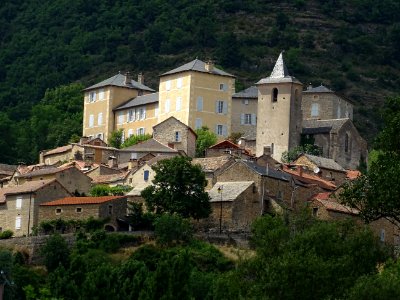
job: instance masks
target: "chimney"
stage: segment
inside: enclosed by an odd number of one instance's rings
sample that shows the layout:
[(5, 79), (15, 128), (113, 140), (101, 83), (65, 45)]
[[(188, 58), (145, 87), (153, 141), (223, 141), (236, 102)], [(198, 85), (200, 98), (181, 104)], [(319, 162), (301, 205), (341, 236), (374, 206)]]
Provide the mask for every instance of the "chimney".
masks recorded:
[(214, 70), (214, 62), (211, 60), (207, 60), (206, 64), (205, 62), (205, 67), (206, 71), (211, 72)]
[(307, 86), (307, 90), (311, 90), (313, 88), (312, 83), (309, 83), (308, 88)]
[(85, 136), (84, 136), (80, 138), (79, 144), (81, 145), (86, 144), (89, 140), (89, 138)]
[(111, 168), (116, 168), (118, 166), (117, 162), (117, 158), (114, 156), (110, 156), (108, 159), (108, 166)]
[(138, 167), (138, 160), (136, 159), (130, 159), (128, 165), (128, 170), (131, 170), (137, 167)]
[(140, 72), (138, 75), (138, 80), (136, 81), (140, 84), (144, 84), (144, 77), (143, 73)]
[(127, 85), (131, 85), (132, 83), (131, 84), (132, 79), (131, 75), (129, 71), (128, 70), (125, 74), (125, 79), (124, 84)]

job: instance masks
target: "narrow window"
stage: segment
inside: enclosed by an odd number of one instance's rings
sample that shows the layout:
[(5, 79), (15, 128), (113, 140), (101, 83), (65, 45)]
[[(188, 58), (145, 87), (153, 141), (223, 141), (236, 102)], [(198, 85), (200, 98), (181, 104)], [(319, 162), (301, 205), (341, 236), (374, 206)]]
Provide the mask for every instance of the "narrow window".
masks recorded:
[(169, 80), (167, 81), (166, 82), (166, 89), (168, 92), (171, 88), (171, 81)]
[(19, 230), (20, 228), (21, 230), (21, 216), (17, 216), (15, 222), (15, 229)]
[(92, 113), (89, 117), (89, 127), (93, 127), (94, 125), (94, 116)]
[(381, 229), (380, 236), (380, 240), (381, 242), (385, 242), (385, 229)]
[(145, 170), (144, 173), (144, 181), (148, 181), (149, 177), (149, 170)]
[(131, 122), (135, 121), (135, 111), (136, 110), (132, 109), (128, 111), (128, 121)]
[(345, 139), (345, 152), (347, 153), (349, 150), (349, 136), (346, 132)]
[(168, 98), (165, 103), (165, 111), (167, 114), (170, 110), (170, 101)]
[(198, 95), (197, 102), (197, 111), (203, 111), (203, 97), (199, 96)]
[(181, 133), (178, 131), (176, 131), (175, 134), (175, 142), (180, 142), (181, 140)]
[(251, 114), (245, 114), (244, 124), (247, 125), (251, 125), (252, 121), (251, 123)]
[(21, 209), (22, 205), (22, 197), (20, 196), (19, 195), (16, 199), (16, 209)]
[(311, 117), (318, 117), (319, 115), (319, 104), (317, 103), (312, 103), (311, 110)]
[(108, 213), (110, 216), (113, 212), (113, 206), (112, 205), (108, 205)]
[(98, 125), (102, 125), (103, 114), (101, 113), (99, 113), (98, 116)]
[(202, 128), (202, 119), (200, 118), (196, 118), (195, 125), (195, 129), (199, 129)]
[(90, 92), (89, 95), (89, 102), (95, 102), (96, 100), (96, 92), (92, 91), (94, 92)]
[(217, 125), (216, 132), (217, 135), (222, 135), (223, 133), (223, 125)]
[(178, 89), (182, 88), (182, 78), (178, 78), (177, 81), (177, 87)]
[(180, 97), (179, 96), (176, 100), (176, 111), (180, 111), (181, 110), (182, 102), (182, 98)]
[(318, 213), (318, 207), (314, 207), (312, 210), (312, 213), (314, 217), (317, 217)]
[(272, 91), (272, 102), (277, 102), (278, 100), (278, 89), (276, 88), (275, 87)]
[(224, 102), (226, 101), (219, 100), (217, 101), (216, 102), (216, 113), (221, 114), (226, 114), (227, 112), (227, 103)]
[(118, 124), (123, 124), (124, 120), (124, 116), (123, 112), (119, 112), (118, 117)]

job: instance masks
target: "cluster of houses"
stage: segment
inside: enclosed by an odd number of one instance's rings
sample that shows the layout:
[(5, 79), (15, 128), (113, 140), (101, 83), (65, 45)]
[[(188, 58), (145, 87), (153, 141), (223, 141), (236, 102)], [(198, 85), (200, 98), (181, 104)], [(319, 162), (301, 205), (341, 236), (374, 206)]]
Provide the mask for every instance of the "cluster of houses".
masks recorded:
[[(152, 167), (160, 161), (178, 155), (192, 157), (192, 163), (202, 167), (208, 183), (205, 188), (210, 197), (212, 212), (209, 218), (196, 223), (200, 230), (221, 230), (225, 232), (248, 231), (254, 219), (264, 214), (296, 212), (307, 206), (315, 217), (327, 220), (351, 218), (361, 223), (359, 212), (339, 203), (337, 197), (343, 183), (356, 178), (360, 173), (354, 170), (367, 155), (367, 146), (352, 123), (354, 103), (323, 86), (303, 90), (302, 85), (295, 77), (289, 75), (281, 53), (270, 76), (260, 80), (256, 85), (238, 93), (233, 93), (235, 77), (217, 68), (212, 64), (196, 60), (161, 75), (158, 93), (144, 85), (142, 74), (136, 82), (127, 74), (118, 74), (86, 89), (84, 99), (83, 138), (78, 142), (54, 149), (41, 151), (38, 165), (0, 165), (0, 230), (12, 230), (15, 236), (30, 235), (34, 227), (45, 221), (60, 219), (69, 220), (82, 220), (91, 217), (109, 219), (105, 229), (112, 231), (127, 229), (128, 202), (144, 203), (140, 192), (151, 184), (155, 174)], [(321, 157), (301, 153), (291, 164), (280, 163), (282, 153), (298, 146), (304, 137), (321, 148)], [(110, 146), (106, 142), (112, 132), (121, 129), (125, 138), (137, 134), (152, 133), (152, 138), (121, 150)], [(218, 143), (205, 150), (205, 157), (195, 158), (197, 134), (194, 130), (206, 125), (218, 135)], [(398, 233), (392, 223), (383, 219), (369, 224), (382, 241), (398, 245)], [(90, 188), (99, 184), (111, 186), (128, 186), (132, 189), (124, 196), (89, 197)], [(238, 145), (227, 139), (231, 133), (242, 133)]]

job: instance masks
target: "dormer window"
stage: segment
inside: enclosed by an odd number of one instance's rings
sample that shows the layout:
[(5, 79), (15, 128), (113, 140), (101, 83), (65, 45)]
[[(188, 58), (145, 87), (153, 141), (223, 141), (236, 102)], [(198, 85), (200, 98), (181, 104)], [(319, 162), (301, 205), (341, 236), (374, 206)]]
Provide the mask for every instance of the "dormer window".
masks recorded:
[(275, 87), (272, 91), (272, 102), (277, 102), (278, 100), (278, 89), (276, 88)]

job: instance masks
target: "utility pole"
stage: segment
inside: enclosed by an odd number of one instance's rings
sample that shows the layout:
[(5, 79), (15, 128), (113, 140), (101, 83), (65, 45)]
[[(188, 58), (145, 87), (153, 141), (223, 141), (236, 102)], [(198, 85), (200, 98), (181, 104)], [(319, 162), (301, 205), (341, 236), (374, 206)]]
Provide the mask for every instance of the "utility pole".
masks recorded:
[(222, 185), (218, 187), (218, 193), (220, 193), (220, 209), (219, 226), (219, 231), (221, 235), (222, 232), (222, 212), (223, 206), (222, 197), (223, 185)]

